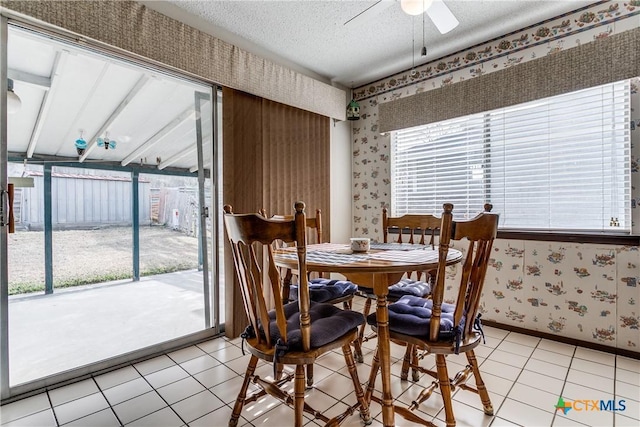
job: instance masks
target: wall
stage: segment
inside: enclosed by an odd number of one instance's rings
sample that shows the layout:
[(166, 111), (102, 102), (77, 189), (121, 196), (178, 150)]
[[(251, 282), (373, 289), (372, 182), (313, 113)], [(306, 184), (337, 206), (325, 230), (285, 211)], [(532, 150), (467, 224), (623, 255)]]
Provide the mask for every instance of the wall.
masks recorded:
[[(515, 326), (636, 352), (640, 352), (640, 314), (638, 284), (640, 280), (640, 252), (638, 246), (625, 246), (513, 240), (498, 240), (494, 247), (495, 256), (486, 281), (482, 305), (483, 318), (507, 325)], [(462, 81), (548, 55), (640, 26), (640, 1), (626, 2), (606, 2), (538, 24), (418, 67), (413, 78), (409, 72), (400, 73), (357, 89), (355, 98), (360, 104), (361, 120), (353, 125), (352, 204), (352, 235), (381, 239), (381, 209), (389, 206), (391, 189), (390, 138), (378, 133), (378, 104)], [(640, 155), (640, 85), (636, 78), (632, 88), (632, 141), (633, 233), (640, 234), (640, 181), (638, 162)]]
[[(352, 130), (352, 121), (336, 121), (332, 120), (330, 125), (331, 129), (330, 131), (331, 145), (330, 150), (331, 154), (330, 163), (331, 167), (330, 178), (330, 183), (331, 211), (328, 218), (331, 226), (331, 242), (337, 242), (348, 243), (351, 236), (351, 223), (348, 219), (351, 217), (352, 207), (350, 202), (351, 196), (351, 190), (350, 181), (352, 164), (351, 163), (351, 154), (350, 137)], [(345, 105), (350, 101), (345, 100)]]

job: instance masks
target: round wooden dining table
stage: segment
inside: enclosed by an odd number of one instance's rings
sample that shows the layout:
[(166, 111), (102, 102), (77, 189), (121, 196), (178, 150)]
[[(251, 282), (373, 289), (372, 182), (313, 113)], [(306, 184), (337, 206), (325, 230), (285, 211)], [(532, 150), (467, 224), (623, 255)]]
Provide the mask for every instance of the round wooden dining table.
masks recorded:
[[(406, 272), (413, 271), (425, 271), (437, 268), (438, 260), (438, 248), (427, 245), (388, 243), (372, 243), (369, 251), (365, 253), (354, 253), (348, 244), (322, 243), (307, 246), (306, 258), (308, 271), (342, 274), (353, 283), (373, 289), (377, 299), (376, 314), (377, 318), (378, 350), (382, 383), (382, 404), (383, 426), (388, 427), (395, 426), (390, 369), (391, 364), (387, 301), (388, 288), (399, 281)], [(298, 269), (297, 262), (296, 247), (274, 250), (274, 260), (277, 266), (292, 269)], [(460, 262), (463, 254), (455, 249), (449, 249), (447, 260), (448, 265)]]

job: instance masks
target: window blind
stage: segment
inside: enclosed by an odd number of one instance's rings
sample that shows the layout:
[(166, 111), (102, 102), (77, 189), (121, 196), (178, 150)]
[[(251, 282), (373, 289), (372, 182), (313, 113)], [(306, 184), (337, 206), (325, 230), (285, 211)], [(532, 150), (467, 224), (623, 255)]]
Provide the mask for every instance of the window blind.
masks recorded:
[(630, 232), (631, 225), (630, 126), (630, 82), (626, 80), (514, 106), (394, 132), (392, 138), (392, 209), (395, 215), (410, 213), (440, 213), (444, 202), (454, 203), (454, 217), (466, 218), (475, 216), (487, 201), (494, 205), (494, 211), (499, 213), (502, 229), (586, 232), (603, 231)]

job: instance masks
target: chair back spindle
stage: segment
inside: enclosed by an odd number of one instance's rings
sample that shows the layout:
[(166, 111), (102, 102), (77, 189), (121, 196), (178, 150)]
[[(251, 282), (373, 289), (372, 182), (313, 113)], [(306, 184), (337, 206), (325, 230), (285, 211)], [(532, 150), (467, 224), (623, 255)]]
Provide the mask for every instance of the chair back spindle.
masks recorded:
[[(398, 236), (394, 239), (396, 243), (406, 243), (427, 245), (428, 244), (435, 248), (435, 237), (440, 229), (441, 219), (431, 215), (427, 215), (409, 214), (398, 217), (389, 217), (387, 208), (383, 208), (383, 241), (389, 244), (390, 235), (390, 231), (397, 232)], [(405, 240), (408, 233), (408, 241)]]

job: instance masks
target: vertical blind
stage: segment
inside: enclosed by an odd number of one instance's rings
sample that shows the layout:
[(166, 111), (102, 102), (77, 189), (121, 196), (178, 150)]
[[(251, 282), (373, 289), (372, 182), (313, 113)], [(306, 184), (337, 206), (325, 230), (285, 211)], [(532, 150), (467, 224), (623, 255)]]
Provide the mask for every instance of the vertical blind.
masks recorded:
[(500, 109), (394, 132), (392, 139), (392, 209), (395, 215), (410, 213), (440, 213), (444, 202), (454, 203), (454, 215), (460, 218), (472, 217), (482, 210), (483, 203), (490, 202), (500, 215), (501, 229), (556, 231), (599, 231), (630, 232), (631, 179), (630, 174), (630, 82), (626, 80)]

